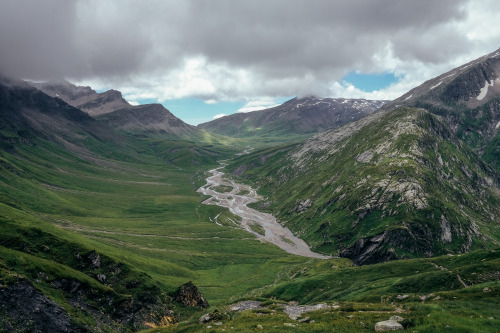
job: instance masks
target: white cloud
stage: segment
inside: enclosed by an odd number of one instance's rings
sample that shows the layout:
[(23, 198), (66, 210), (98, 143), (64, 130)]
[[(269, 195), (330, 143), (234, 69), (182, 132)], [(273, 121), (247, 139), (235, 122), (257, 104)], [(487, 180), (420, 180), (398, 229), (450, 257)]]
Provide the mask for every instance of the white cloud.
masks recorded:
[(279, 105), (274, 98), (265, 97), (261, 97), (260, 99), (248, 101), (244, 106), (237, 110), (239, 112), (249, 112), (261, 110), (277, 106)]
[(213, 119), (218, 119), (223, 117), (227, 115), (223, 113), (220, 114), (215, 115), (214, 114)]
[(140, 104), (139, 102), (131, 100), (127, 100), (127, 102), (131, 105), (136, 106)]
[[(122, 91), (125, 98), (133, 101), (148, 99), (163, 101), (188, 97), (199, 98), (210, 104), (222, 101), (248, 101), (241, 111), (248, 111), (274, 105), (257, 103), (263, 96), (272, 99), (284, 96), (302, 96), (311, 94), (327, 97), (369, 97), (394, 98), (426, 80), (498, 48), (500, 44), (500, 30), (493, 27), (500, 19), (500, 3), (496, 0), (430, 0), (408, 1), (386, 0), (356, 1), (324, 0), (296, 0), (293, 7), (285, 0), (229, 1), (225, 0), (193, 1), (86, 0), (50, 0), (49, 7), (35, 0), (7, 0), (0, 3), (0, 70), (27, 78), (40, 79), (63, 75), (71, 81), (98, 89), (112, 88)], [(391, 72), (399, 78), (399, 82), (376, 92), (365, 93), (342, 82), (342, 78), (351, 71), (363, 73)]]

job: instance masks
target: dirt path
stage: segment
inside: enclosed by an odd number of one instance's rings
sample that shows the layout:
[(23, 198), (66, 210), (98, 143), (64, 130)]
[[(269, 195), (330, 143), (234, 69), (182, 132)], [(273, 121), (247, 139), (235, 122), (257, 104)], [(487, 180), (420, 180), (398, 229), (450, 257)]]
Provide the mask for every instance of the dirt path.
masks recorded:
[[(206, 179), (207, 183), (196, 191), (212, 197), (203, 202), (204, 204), (215, 205), (228, 208), (234, 215), (241, 217), (241, 227), (261, 239), (276, 245), (282, 249), (289, 253), (307, 257), (326, 259), (331, 257), (312, 252), (304, 241), (294, 235), (289, 229), (284, 227), (279, 224), (273, 215), (266, 213), (260, 212), (254, 209), (247, 207), (248, 204), (257, 201), (257, 195), (256, 191), (247, 185), (237, 183), (232, 180), (223, 179), (224, 173), (219, 170), (224, 166), (209, 171), (212, 175)], [(257, 224), (264, 228), (266, 234), (262, 235), (251, 230), (250, 224)], [(230, 192), (220, 193), (214, 189), (221, 185), (233, 188)], [(244, 195), (239, 195), (239, 193), (249, 193)]]

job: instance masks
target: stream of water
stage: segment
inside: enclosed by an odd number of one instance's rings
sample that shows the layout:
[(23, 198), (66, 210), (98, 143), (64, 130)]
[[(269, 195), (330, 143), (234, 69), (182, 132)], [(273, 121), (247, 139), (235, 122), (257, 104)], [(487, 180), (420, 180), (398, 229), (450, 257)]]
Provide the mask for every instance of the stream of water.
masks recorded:
[[(203, 204), (214, 205), (227, 208), (235, 215), (240, 217), (241, 221), (238, 222), (242, 228), (253, 234), (260, 239), (274, 244), (289, 253), (307, 257), (326, 259), (331, 257), (318, 253), (312, 252), (307, 244), (301, 239), (297, 237), (287, 228), (278, 223), (276, 219), (273, 215), (261, 212), (248, 207), (247, 204), (258, 201), (256, 191), (248, 185), (240, 184), (231, 179), (227, 179), (223, 178), (224, 173), (220, 171), (224, 166), (210, 170), (211, 175), (206, 180), (207, 184), (201, 187), (196, 191), (211, 197), (203, 202)], [(264, 229), (265, 233), (261, 234), (253, 231), (250, 226), (255, 223)], [(231, 187), (231, 191), (218, 192), (216, 189), (220, 186)], [(218, 216), (215, 216), (214, 222), (221, 225), (217, 220)]]

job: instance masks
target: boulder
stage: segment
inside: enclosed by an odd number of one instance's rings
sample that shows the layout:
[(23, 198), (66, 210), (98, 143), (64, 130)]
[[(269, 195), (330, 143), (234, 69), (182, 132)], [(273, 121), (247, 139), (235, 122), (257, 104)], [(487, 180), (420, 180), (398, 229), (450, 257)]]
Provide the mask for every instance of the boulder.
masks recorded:
[(209, 307), (208, 303), (195, 285), (190, 281), (180, 286), (174, 294), (174, 298), (177, 302), (186, 306), (199, 306), (203, 308)]
[(394, 320), (389, 320), (385, 321), (379, 322), (375, 324), (375, 331), (378, 332), (390, 331), (397, 330), (402, 330), (404, 329), (402, 325), (396, 321)]

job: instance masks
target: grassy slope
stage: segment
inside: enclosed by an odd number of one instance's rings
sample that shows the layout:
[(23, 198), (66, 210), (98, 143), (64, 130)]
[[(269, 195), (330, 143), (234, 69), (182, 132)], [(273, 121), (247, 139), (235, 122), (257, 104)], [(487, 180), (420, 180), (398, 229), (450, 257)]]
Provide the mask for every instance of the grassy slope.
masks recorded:
[[(359, 267), (351, 266), (346, 259), (314, 260), (289, 267), (281, 275), (281, 280), (274, 286), (260, 290), (258, 294), (249, 297), (261, 301), (269, 308), (262, 310), (256, 310), (237, 313), (228, 312), (229, 318), (221, 318), (222, 326), (216, 326), (212, 323), (202, 325), (197, 323), (197, 318), (180, 324), (171, 329), (152, 330), (148, 332), (218, 332), (230, 330), (236, 332), (249, 332), (259, 330), (257, 325), (261, 325), (266, 331), (281, 332), (288, 332), (292, 329), (284, 323), (294, 324), (293, 332), (371, 332), (376, 322), (389, 319), (391, 315), (399, 315), (406, 319), (403, 324), (409, 331), (428, 332), (498, 332), (500, 318), (496, 310), (500, 304), (500, 249), (487, 251), (478, 251), (462, 255), (438, 257), (430, 259), (417, 259), (396, 261)], [(312, 304), (325, 303), (339, 306), (335, 308), (303, 314), (302, 318), (309, 316), (315, 323), (301, 323), (291, 320), (282, 310), (280, 305), (289, 301), (295, 301), (301, 304)], [(226, 311), (223, 307), (219, 307), (220, 313)]]
[[(427, 233), (428, 243), (408, 239), (409, 244), (392, 244), (398, 257), (410, 257), (420, 254), (426, 246), (431, 253), (445, 253), (449, 251), (462, 251), (468, 235), (457, 231), (461, 228), (467, 228), (470, 220), (475, 221), (483, 234), (498, 239), (495, 212), (499, 198), (485, 186), (477, 186), (478, 182), (492, 175), (491, 170), (474, 154), (458, 142), (435, 116), (415, 109), (400, 109), (389, 113), (382, 118), (334, 145), (330, 149), (339, 148), (334, 154), (328, 155), (326, 150), (311, 154), (306, 161), (307, 167), (293, 167), (294, 161), (284, 149), (277, 148), (261, 151), (237, 159), (228, 169), (244, 176), (261, 186), (261, 194), (267, 195), (271, 205), (269, 209), (318, 250), (331, 253), (351, 245), (361, 238), (374, 236), (387, 230), (395, 232), (411, 229), (416, 233)], [(391, 184), (406, 183), (418, 184), (418, 197), (426, 197), (427, 204), (425, 208), (415, 208), (415, 202), (404, 197), (405, 192), (398, 193), (392, 186), (379, 186), (387, 181)], [(453, 242), (440, 243), (441, 228), (440, 223), (441, 215), (456, 225), (453, 234)], [(356, 160), (357, 156), (368, 151), (373, 152), (372, 162), (364, 163)], [(312, 206), (301, 212), (297, 209), (298, 203), (307, 199), (312, 200)], [(409, 128), (392, 141), (394, 131), (402, 128)], [(483, 246), (475, 240), (469, 246), (473, 248)], [(441, 157), (443, 166), (438, 163)]]
[[(45, 246), (45, 238), (37, 239), (37, 230), (58, 239), (62, 247), (59, 251), (67, 251), (71, 248), (81, 248), (83, 253), (94, 249), (100, 254), (127, 265), (134, 271), (147, 273), (162, 291), (173, 292), (180, 284), (192, 280), (212, 305), (273, 281), (280, 267), (304, 260), (286, 255), (276, 247), (260, 243), (246, 232), (220, 227), (209, 221), (219, 213), (230, 214), (217, 207), (201, 205), (202, 197), (194, 190), (203, 183), (203, 171), (216, 164), (216, 159), (232, 153), (230, 149), (204, 143), (198, 144), (181, 141), (161, 141), (158, 137), (145, 140), (134, 140), (134, 144), (124, 143), (119, 151), (100, 142), (87, 147), (99, 153), (80, 157), (54, 144), (41, 140), (34, 145), (15, 144), (0, 153), (0, 198), (1, 234), (15, 240), (17, 234), (35, 234), (22, 242), (35, 244), (30, 247), (19, 247), (17, 242), (3, 238), (2, 249), (12, 259), (2, 258), (1, 263), (6, 270), (1, 273), (6, 279), (17, 272), (33, 281), (41, 264), (35, 264), (45, 254), (40, 249)], [(31, 262), (26, 267), (13, 262)], [(61, 271), (61, 269), (48, 267), (47, 270)], [(180, 309), (178, 314), (183, 315), (187, 310)], [(36, 285), (47, 293), (49, 289)], [(60, 295), (54, 298), (64, 303)], [(89, 318), (82, 318), (81, 322), (89, 322)]]

